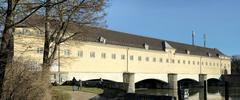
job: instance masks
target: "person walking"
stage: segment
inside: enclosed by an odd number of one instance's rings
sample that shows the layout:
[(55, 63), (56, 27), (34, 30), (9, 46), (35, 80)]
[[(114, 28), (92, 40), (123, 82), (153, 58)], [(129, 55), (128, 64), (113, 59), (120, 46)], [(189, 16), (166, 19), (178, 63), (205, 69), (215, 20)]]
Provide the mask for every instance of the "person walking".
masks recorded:
[(81, 90), (82, 84), (82, 82), (79, 78), (78, 85), (78, 90)]
[(77, 85), (77, 81), (75, 77), (73, 77), (72, 82), (72, 90), (75, 91), (76, 91)]

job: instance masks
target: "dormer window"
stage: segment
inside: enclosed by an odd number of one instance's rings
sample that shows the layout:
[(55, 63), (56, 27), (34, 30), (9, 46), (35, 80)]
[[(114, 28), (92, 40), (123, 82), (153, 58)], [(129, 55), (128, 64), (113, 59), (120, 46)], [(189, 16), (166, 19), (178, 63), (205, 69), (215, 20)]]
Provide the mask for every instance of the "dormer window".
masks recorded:
[(186, 54), (190, 54), (190, 51), (189, 50), (185, 50)]
[(211, 57), (211, 53), (207, 53), (208, 56)]
[(220, 56), (217, 52), (216, 56), (219, 57)]
[(104, 43), (105, 44), (106, 43), (106, 39), (105, 38), (101, 36), (100, 38), (99, 36), (99, 41), (100, 43)]
[(149, 48), (149, 45), (146, 43), (143, 44), (143, 45), (146, 50), (150, 49)]

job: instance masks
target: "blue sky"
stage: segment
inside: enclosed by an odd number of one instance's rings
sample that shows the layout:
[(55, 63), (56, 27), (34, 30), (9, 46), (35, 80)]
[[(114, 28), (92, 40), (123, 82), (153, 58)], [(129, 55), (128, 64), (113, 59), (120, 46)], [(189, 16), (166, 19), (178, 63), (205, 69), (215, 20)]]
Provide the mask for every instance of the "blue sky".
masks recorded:
[(191, 35), (192, 31), (195, 31), (195, 41), (196, 45), (203, 46), (203, 34), (206, 33), (207, 37), (207, 47), (213, 48), (217, 48), (227, 55), (232, 56), (230, 55), (240, 54), (240, 5), (240, 0), (109, 0), (110, 6), (106, 10), (108, 14), (106, 18), (108, 29), (140, 35), (179, 42), (191, 44)]

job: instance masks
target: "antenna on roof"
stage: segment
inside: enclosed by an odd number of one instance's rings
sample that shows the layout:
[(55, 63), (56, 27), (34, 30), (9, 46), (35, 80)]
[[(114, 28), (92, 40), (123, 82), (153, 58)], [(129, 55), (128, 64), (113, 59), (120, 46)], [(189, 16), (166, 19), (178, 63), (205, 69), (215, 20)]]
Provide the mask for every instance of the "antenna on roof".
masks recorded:
[(194, 42), (195, 33), (196, 32), (192, 31), (192, 44), (194, 47), (194, 44), (195, 40)]
[(203, 38), (204, 36), (204, 47), (206, 47), (206, 34), (205, 32)]

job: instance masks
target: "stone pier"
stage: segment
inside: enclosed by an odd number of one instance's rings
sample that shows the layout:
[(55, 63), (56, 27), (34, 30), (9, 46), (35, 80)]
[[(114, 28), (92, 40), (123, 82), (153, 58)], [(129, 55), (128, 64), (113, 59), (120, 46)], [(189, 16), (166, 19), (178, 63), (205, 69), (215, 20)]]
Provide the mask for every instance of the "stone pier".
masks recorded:
[(128, 93), (135, 93), (135, 82), (134, 77), (135, 79), (135, 74), (133, 73), (123, 73), (123, 81), (124, 83), (128, 83), (127, 92)]
[(177, 90), (178, 86), (177, 88), (177, 74), (173, 73), (169, 73), (168, 76), (169, 89)]
[(202, 87), (204, 86), (204, 82), (207, 78), (207, 74), (199, 74), (199, 86)]

